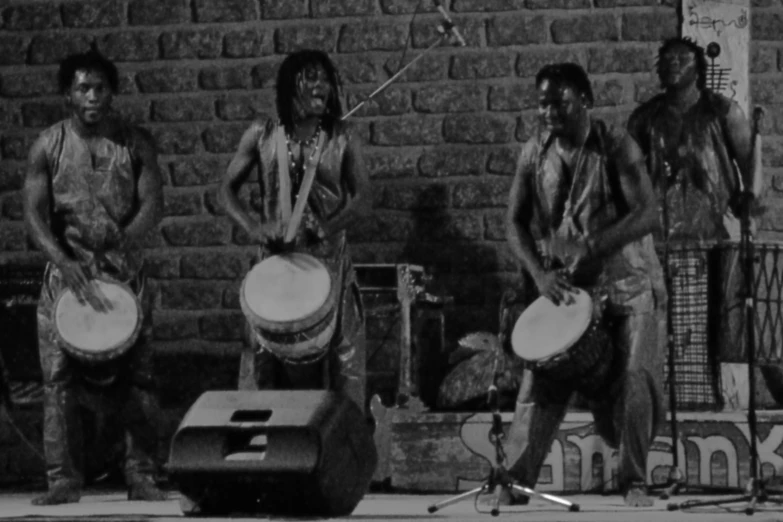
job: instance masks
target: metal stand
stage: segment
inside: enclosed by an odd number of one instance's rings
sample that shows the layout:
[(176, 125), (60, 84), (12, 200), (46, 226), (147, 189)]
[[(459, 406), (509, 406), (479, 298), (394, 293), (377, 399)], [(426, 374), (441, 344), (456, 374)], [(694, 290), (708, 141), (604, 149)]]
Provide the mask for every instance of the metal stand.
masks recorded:
[[(745, 488), (732, 488), (733, 492), (745, 492), (739, 496), (709, 501), (687, 501), (680, 503), (670, 503), (666, 508), (671, 511), (696, 507), (713, 506), (746, 501), (745, 514), (754, 515), (757, 503), (770, 502), (783, 505), (783, 499), (772, 498), (770, 495), (783, 493), (779, 491), (768, 491), (766, 480), (760, 477), (760, 467), (757, 444), (756, 390), (755, 369), (756, 349), (754, 271), (754, 248), (751, 228), (750, 209), (754, 196), (746, 192), (740, 204), (741, 210), (741, 229), (740, 252), (743, 267), (745, 314), (745, 334), (747, 357), (749, 392), (748, 421), (750, 444), (750, 477)], [(757, 109), (754, 115), (756, 121), (760, 116)]]
[(434, 513), (442, 508), (456, 503), (473, 495), (492, 492), (493, 496), (490, 512), (492, 516), (499, 516), (500, 495), (504, 489), (521, 493), (528, 497), (536, 497), (567, 508), (573, 512), (579, 511), (579, 505), (557, 496), (539, 492), (533, 489), (515, 483), (505, 467), (506, 457), (502, 442), (505, 437), (499, 406), (497, 382), (500, 374), (498, 369), (500, 357), (500, 353), (505, 343), (505, 330), (503, 326), (507, 319), (509, 299), (504, 298), (500, 323), (499, 346), (496, 350), (493, 365), (493, 381), (488, 390), (488, 401), (492, 416), (492, 426), (489, 436), (495, 448), (495, 460), (486, 483), (481, 486), (429, 506), (428, 513)]
[(412, 60), (410, 62), (400, 69), (390, 78), (380, 86), (365, 99), (359, 103), (342, 117), (341, 120), (346, 120), (360, 109), (364, 105), (386, 90), (391, 84), (416, 62), (429, 52), (443, 43), (449, 36), (449, 34), (442, 24), (438, 26), (444, 30), (442, 30), (439, 39), (432, 44), (426, 49), (420, 53)]
[[(663, 199), (661, 207), (663, 231), (663, 250), (662, 261), (665, 287), (670, 298), (667, 307), (667, 336), (669, 383), (669, 420), (672, 443), (672, 463), (668, 480), (662, 484), (657, 484), (647, 487), (651, 491), (660, 490), (659, 498), (664, 500), (684, 489), (698, 489), (705, 492), (718, 493), (733, 492), (733, 488), (705, 485), (688, 485), (686, 477), (680, 468), (678, 450), (679, 434), (677, 417), (676, 372), (675, 360), (676, 352), (673, 311), (673, 303), (671, 298), (673, 286), (673, 277), (669, 254), (670, 242), (670, 227), (668, 205), (668, 191), (671, 175), (671, 168), (667, 161), (663, 159), (664, 172), (661, 179)], [(661, 136), (660, 144), (662, 159), (665, 151), (663, 139)]]

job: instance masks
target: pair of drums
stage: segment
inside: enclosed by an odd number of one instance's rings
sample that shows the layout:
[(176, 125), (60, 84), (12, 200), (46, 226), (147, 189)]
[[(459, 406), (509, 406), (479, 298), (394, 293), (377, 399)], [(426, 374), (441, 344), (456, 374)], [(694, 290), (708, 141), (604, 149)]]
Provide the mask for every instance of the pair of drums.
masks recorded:
[(524, 310), (516, 322), (511, 337), (512, 349), (533, 371), (554, 381), (568, 383), (588, 397), (599, 395), (608, 385), (608, 377), (614, 358), (614, 344), (606, 319), (597, 309), (593, 299), (588, 293), (580, 289), (574, 295), (573, 303), (556, 305), (548, 298), (540, 297)]
[(88, 383), (99, 386), (106, 386), (114, 383), (124, 357), (137, 341), (142, 327), (142, 310), (138, 298), (128, 285), (105, 279), (95, 279), (92, 283), (111, 305), (111, 310), (104, 312), (97, 312), (91, 305), (80, 303), (73, 292), (69, 289), (62, 290), (56, 299), (53, 312), (53, 320), (56, 337), (59, 345), (81, 369), (80, 374)]
[(252, 268), (243, 281), (240, 292), (240, 305), (261, 348), (270, 352), (285, 362), (295, 364), (313, 363), (325, 356), (337, 328), (340, 289), (330, 271), (319, 259), (304, 253), (292, 253), (272, 256), (261, 261)]
[[(243, 282), (240, 295), (241, 307), (252, 326), (261, 346), (287, 362), (300, 363), (314, 362), (324, 356), (336, 330), (339, 289), (325, 265), (313, 256), (301, 253), (268, 257), (257, 264), (248, 274)], [(106, 279), (97, 279), (92, 282), (113, 306), (109, 312), (97, 312), (90, 304), (81, 304), (70, 289), (62, 290), (55, 302), (53, 317), (58, 344), (82, 369), (81, 373), (86, 380), (95, 385), (110, 385), (115, 381), (119, 364), (138, 339), (142, 324), (142, 310), (138, 299), (129, 286)]]

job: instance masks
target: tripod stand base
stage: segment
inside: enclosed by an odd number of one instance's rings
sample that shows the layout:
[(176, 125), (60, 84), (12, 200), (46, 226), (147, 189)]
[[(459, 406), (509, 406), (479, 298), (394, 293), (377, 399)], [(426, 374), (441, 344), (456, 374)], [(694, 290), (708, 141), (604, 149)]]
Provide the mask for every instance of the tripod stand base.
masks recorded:
[(685, 491), (694, 492), (698, 492), (706, 494), (730, 494), (739, 492), (736, 487), (721, 486), (717, 486), (697, 484), (692, 485), (687, 483), (687, 479), (679, 468), (673, 467), (668, 480), (661, 484), (654, 484), (648, 487), (648, 491), (652, 492), (660, 490), (658, 498), (662, 500), (666, 500), (673, 496)]
[[(691, 500), (680, 503), (671, 503), (667, 505), (667, 510), (672, 511), (680, 509), (686, 509), (698, 507), (713, 506), (743, 502), (747, 503), (744, 512), (748, 515), (754, 515), (757, 503), (766, 503), (768, 502), (783, 505), (783, 498), (773, 498), (773, 495), (782, 493), (777, 491), (771, 493), (767, 491), (765, 481), (759, 480), (751, 479), (746, 488), (746, 494), (738, 496), (721, 499), (702, 501)], [(738, 488), (734, 488), (735, 493)]]
[[(567, 507), (570, 512), (577, 512), (580, 510), (579, 505), (557, 496), (538, 492), (533, 489), (514, 484), (510, 482), (495, 484), (492, 505), (490, 513), (493, 516), (498, 516), (500, 512), (500, 496), (503, 488), (506, 488), (517, 491), (528, 497), (538, 497), (551, 503)], [(482, 486), (431, 505), (428, 508), (428, 513), (434, 513), (443, 508), (456, 503), (473, 495), (479, 495), (483, 493), (488, 493), (492, 488), (491, 483), (488, 482)]]

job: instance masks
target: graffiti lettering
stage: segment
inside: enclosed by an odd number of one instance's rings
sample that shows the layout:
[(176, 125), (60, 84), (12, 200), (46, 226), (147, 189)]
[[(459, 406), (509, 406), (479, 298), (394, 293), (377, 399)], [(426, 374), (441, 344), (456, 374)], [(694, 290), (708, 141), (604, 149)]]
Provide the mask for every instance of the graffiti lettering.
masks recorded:
[[(680, 438), (677, 442), (678, 462), (681, 472), (688, 473), (687, 481), (691, 484), (721, 485), (743, 488), (748, 477), (748, 465), (750, 454), (750, 436), (747, 423), (740, 421), (681, 421)], [(614, 488), (618, 465), (617, 450), (609, 447), (595, 431), (592, 424), (566, 421), (556, 438), (544, 465), (547, 472), (542, 472), (537, 488), (542, 491), (554, 492), (595, 490), (598, 485), (607, 490)], [(765, 475), (775, 475), (783, 472), (783, 430), (783, 425), (768, 423), (769, 429), (757, 438), (759, 464), (765, 468)], [(660, 434), (655, 440), (648, 457), (648, 482), (661, 482), (667, 478), (673, 461), (671, 452), (672, 437)], [(486, 433), (489, 426), (482, 423), (464, 423), (461, 432), (462, 439), (474, 454), (490, 454)], [(476, 476), (473, 480), (458, 479), (458, 489), (465, 489), (480, 479)]]
[(734, 19), (726, 20), (718, 18), (713, 18), (708, 15), (700, 15), (697, 11), (692, 5), (689, 9), (689, 25), (704, 29), (713, 29), (719, 37), (724, 30), (732, 26), (737, 29), (744, 29), (748, 24), (747, 11), (743, 9), (738, 17)]

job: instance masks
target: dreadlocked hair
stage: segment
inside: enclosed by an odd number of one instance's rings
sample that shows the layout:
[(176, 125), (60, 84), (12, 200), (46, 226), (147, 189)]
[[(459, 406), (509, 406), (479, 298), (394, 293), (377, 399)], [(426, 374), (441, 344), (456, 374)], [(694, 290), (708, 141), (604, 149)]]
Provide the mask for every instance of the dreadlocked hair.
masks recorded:
[(119, 78), (118, 71), (115, 65), (98, 51), (96, 44), (92, 41), (89, 51), (82, 53), (71, 54), (62, 60), (59, 67), (58, 76), (58, 82), (60, 93), (63, 94), (69, 90), (73, 82), (76, 72), (80, 70), (89, 71), (95, 71), (104, 74), (113, 93), (117, 93), (119, 82)]
[(660, 78), (661, 68), (661, 59), (664, 54), (674, 47), (678, 45), (685, 47), (694, 54), (698, 76), (696, 85), (701, 90), (706, 88), (707, 64), (705, 49), (701, 46), (693, 39), (689, 37), (674, 37), (665, 40), (659, 49), (656, 64), (656, 71)]
[(319, 64), (323, 67), (327, 75), (331, 90), (329, 97), (326, 101), (326, 109), (322, 121), (322, 127), (326, 132), (331, 133), (342, 115), (342, 107), (339, 96), (339, 90), (342, 86), (340, 78), (336, 68), (326, 53), (318, 50), (307, 49), (294, 52), (287, 56), (280, 65), (277, 76), (276, 89), (276, 106), (279, 119), (285, 128), (290, 131), (293, 127), (294, 119), (294, 99), (297, 94), (296, 80), (297, 74), (308, 66)]

